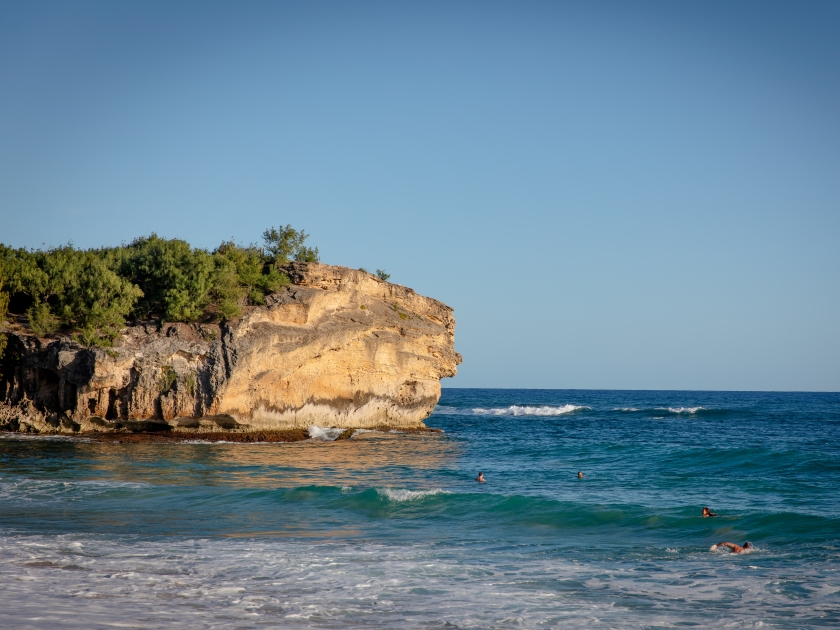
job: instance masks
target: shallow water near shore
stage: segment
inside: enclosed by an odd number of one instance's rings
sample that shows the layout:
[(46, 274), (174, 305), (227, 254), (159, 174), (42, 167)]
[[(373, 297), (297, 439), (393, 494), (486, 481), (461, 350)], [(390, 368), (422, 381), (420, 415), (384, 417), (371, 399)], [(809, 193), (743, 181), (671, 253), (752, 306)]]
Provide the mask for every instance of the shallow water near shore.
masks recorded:
[[(359, 433), (350, 439), (330, 441), (333, 432), (313, 432), (318, 438), (296, 443), (102, 443), (79, 438), (0, 437), (0, 627), (31, 628), (259, 628), (274, 627), (363, 628), (722, 627), (838, 627), (840, 613), (840, 394), (446, 389), (428, 425), (446, 430), (441, 434)], [(756, 545), (750, 554), (709, 553), (709, 546), (723, 540)], [(704, 504), (720, 516), (701, 519)], [(472, 481), (481, 469), (486, 483)]]

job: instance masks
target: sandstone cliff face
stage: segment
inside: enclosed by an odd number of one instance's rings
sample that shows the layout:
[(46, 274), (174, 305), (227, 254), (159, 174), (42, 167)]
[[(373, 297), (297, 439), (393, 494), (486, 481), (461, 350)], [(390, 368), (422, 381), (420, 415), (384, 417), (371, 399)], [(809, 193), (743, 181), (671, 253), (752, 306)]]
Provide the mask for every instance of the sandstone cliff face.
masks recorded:
[(454, 350), (454, 319), (450, 308), (438, 301), (419, 295), (409, 288), (384, 282), (365, 272), (316, 263), (291, 263), (285, 267), (293, 286), (268, 296), (266, 306), (250, 308), (243, 317), (222, 325), (152, 322), (127, 328), (112, 349), (87, 349), (67, 339), (40, 339), (17, 332), (10, 333), (0, 383), (0, 428), (25, 431), (56, 432), (162, 429), (189, 431), (257, 431), (298, 429), (313, 425), (348, 428), (421, 428), (440, 397), (440, 378), (454, 376), (461, 357)]

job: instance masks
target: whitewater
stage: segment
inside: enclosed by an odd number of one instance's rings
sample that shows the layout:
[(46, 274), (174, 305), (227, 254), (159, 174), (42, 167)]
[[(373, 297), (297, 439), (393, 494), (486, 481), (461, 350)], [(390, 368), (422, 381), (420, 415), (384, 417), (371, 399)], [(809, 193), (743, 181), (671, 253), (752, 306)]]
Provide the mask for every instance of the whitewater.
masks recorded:
[[(311, 426), (309, 440), (296, 443), (241, 443), (121, 444), (0, 434), (0, 628), (437, 628), (631, 628), (650, 627), (815, 628), (840, 626), (840, 394), (447, 389), (427, 424), (445, 432), (424, 435), (359, 430), (350, 439), (334, 440), (341, 431)], [(751, 554), (710, 553), (710, 546), (725, 540), (756, 545)], [(703, 505), (720, 514), (715, 518), (700, 518)], [(488, 483), (473, 481), (480, 470)]]

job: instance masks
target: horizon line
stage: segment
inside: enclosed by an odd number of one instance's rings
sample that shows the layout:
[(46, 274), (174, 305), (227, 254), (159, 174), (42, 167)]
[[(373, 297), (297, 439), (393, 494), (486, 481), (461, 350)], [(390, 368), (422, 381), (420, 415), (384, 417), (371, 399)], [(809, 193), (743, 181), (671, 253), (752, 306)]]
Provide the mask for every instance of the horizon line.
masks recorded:
[(812, 394), (840, 394), (840, 390), (829, 391), (819, 390), (740, 390), (733, 389), (729, 390), (699, 389), (644, 389), (600, 388), (550, 388), (544, 387), (540, 388), (532, 387), (464, 387), (442, 386), (441, 389), (465, 389), (508, 390), (559, 391), (614, 391), (637, 392), (671, 392), (742, 393), (789, 393)]

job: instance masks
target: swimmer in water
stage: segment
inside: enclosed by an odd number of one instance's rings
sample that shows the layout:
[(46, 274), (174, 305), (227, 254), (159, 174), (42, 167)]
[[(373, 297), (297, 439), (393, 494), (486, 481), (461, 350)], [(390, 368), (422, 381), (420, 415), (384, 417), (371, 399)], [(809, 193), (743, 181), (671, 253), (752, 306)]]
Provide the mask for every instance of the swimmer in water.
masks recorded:
[(705, 518), (710, 517), (714, 517), (718, 516), (717, 514), (710, 511), (708, 507), (703, 507), (702, 510), (702, 517)]
[(727, 547), (731, 549), (732, 553), (739, 554), (747, 550), (752, 548), (751, 542), (745, 542), (743, 546), (738, 545), (730, 542), (722, 542), (712, 546), (711, 551), (715, 551), (718, 547)]
[(483, 473), (484, 472), (479, 472), (478, 475), (478, 477), (474, 480), (480, 483), (485, 483), (485, 479)]
[(578, 471), (577, 476), (578, 479), (583, 479), (585, 478), (583, 473), (580, 471)]

